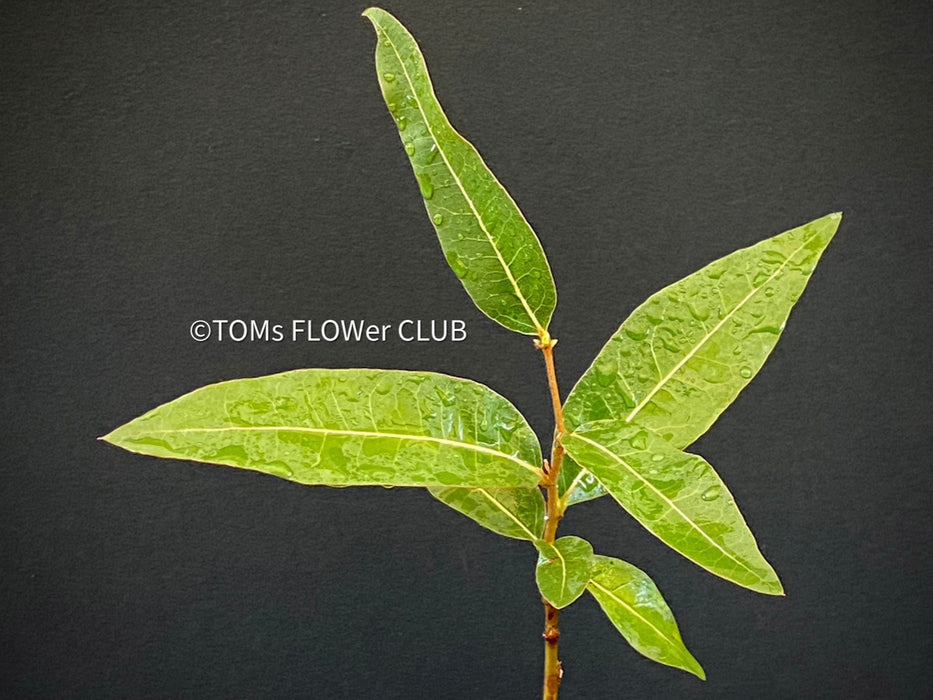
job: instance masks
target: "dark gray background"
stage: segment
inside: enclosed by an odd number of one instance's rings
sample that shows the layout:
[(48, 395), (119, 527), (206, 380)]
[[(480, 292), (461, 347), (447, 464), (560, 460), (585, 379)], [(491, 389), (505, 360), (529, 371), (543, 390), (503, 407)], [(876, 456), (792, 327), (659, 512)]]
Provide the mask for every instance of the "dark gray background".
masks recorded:
[[(552, 429), (542, 369), (529, 339), (504, 331), (476, 311), (443, 260), (373, 74), (373, 31), (354, 2), (5, 3), (0, 11), (2, 297), (3, 503), (0, 513), (0, 691), (16, 697), (534, 698), (539, 694), (541, 611), (533, 579), (534, 552), (527, 544), (498, 538), (416, 490), (309, 488), (249, 472), (134, 456), (93, 439), (150, 408), (206, 383), (308, 366), (431, 369), (480, 380), (512, 399), (543, 435)], [(634, 654), (587, 598), (564, 615), (565, 698), (906, 698), (930, 696), (930, 467), (931, 82), (930, 9), (884, 2), (744, 3), (675, 8), (654, 2), (398, 2), (390, 6), (420, 41), (450, 119), (475, 143), (534, 224), (556, 272), (559, 375), (566, 392), (626, 314), (648, 294), (730, 251), (837, 209), (846, 217), (762, 374), (694, 448), (718, 467), (786, 586), (787, 598), (759, 596), (715, 578), (663, 547), (607, 499), (571, 509), (563, 531), (588, 536), (599, 552), (628, 559), (653, 576), (677, 616), (685, 641), (708, 671), (707, 684)], [(197, 344), (187, 334), (197, 318), (306, 318), (465, 318), (470, 338), (462, 344)]]

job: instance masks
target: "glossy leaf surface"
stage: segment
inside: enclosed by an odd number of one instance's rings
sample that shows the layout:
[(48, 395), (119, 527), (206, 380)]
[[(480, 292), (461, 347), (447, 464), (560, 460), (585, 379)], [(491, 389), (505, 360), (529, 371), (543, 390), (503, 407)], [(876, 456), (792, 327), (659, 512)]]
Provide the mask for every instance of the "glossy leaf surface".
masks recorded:
[(440, 501), (465, 515), (484, 527), (506, 537), (527, 540), (534, 542), (542, 537), (546, 507), (544, 499), (540, 489), (461, 488), (433, 488), (429, 491)]
[(305, 484), (425, 486), (536, 487), (539, 481), (540, 448), (536, 437), (516, 408), (489, 388), (475, 382), (434, 373), (362, 369), (306, 369), (257, 378), (236, 380), (206, 386), (161, 406), (110, 433), (103, 439), (134, 452), (163, 457), (193, 460), (255, 470)]
[(646, 574), (634, 566), (618, 559), (595, 555), (590, 583), (587, 587), (612, 623), (635, 650), (654, 661), (684, 670), (705, 680), (706, 676), (702, 668), (683, 643), (674, 617), (656, 586)]
[(662, 438), (639, 426), (617, 421), (598, 421), (583, 426), (563, 439), (563, 445), (579, 464), (596, 477), (609, 494), (646, 528), (673, 549), (710, 572), (737, 584), (762, 593), (780, 595), (784, 591), (775, 572), (763, 557), (731, 494), (711, 466), (700, 457), (677, 450)]
[(592, 474), (581, 468), (570, 455), (565, 455), (558, 479), (558, 485), (559, 493), (564, 500), (565, 505), (568, 506), (598, 498), (606, 494), (605, 490)]
[(664, 437), (674, 446), (682, 449), (701, 436), (758, 372), (780, 336), (791, 309), (803, 291), (818, 260), (837, 229), (842, 215), (835, 213), (726, 256), (651, 296), (626, 319), (573, 389), (565, 404), (565, 420), (570, 430), (586, 422), (610, 418), (636, 422)]
[(538, 541), (539, 557), (536, 569), (536, 580), (542, 596), (556, 608), (562, 608), (568, 606), (584, 592), (590, 579), (590, 571), (593, 558), (593, 549), (590, 543), (578, 537), (568, 536), (557, 539), (553, 544), (542, 541)]
[(447, 260), (476, 305), (493, 320), (514, 331), (533, 335), (546, 330), (556, 303), (555, 287), (542, 246), (512, 198), (489, 170), (474, 147), (452, 128), (435, 95), (424, 59), (412, 35), (390, 13), (372, 7), (363, 13), (373, 24), (377, 32), (376, 65), (381, 91), (397, 126), (418, 183), (424, 203)]

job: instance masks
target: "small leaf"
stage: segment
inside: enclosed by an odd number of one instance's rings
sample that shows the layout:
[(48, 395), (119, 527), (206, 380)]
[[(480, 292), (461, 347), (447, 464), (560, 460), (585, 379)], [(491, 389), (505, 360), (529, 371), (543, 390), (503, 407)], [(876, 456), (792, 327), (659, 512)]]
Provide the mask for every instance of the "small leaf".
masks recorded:
[(819, 258), (837, 230), (842, 215), (835, 213), (731, 254), (654, 294), (624, 321), (571, 392), (565, 404), (565, 421), (570, 431), (586, 422), (613, 418), (637, 423), (668, 439), (674, 447), (684, 448), (703, 434), (759, 370), (779, 338), (792, 307), (802, 293)]
[(534, 542), (542, 537), (546, 505), (540, 489), (458, 488), (432, 488), (429, 492), (439, 500), (454, 509), (462, 513), (484, 527), (506, 537), (527, 540)]
[(569, 536), (557, 539), (552, 545), (542, 540), (535, 543), (539, 550), (539, 557), (536, 569), (536, 580), (542, 596), (556, 608), (563, 608), (569, 605), (581, 595), (590, 579), (590, 569), (593, 557), (593, 549), (590, 543), (578, 537)]
[(587, 424), (563, 438), (563, 445), (579, 464), (594, 475), (615, 500), (652, 533), (673, 549), (712, 573), (739, 585), (765, 594), (782, 595), (783, 589), (777, 575), (761, 554), (754, 538), (725, 485), (710, 465), (700, 457), (677, 450), (670, 443), (639, 426), (618, 421), (599, 421)]
[(587, 587), (612, 623), (634, 649), (651, 660), (687, 671), (705, 681), (705, 672), (683, 643), (674, 617), (653, 581), (643, 572), (629, 563), (609, 557), (595, 556), (591, 579)]
[(453, 129), (436, 98), (422, 53), (413, 37), (398, 20), (380, 8), (369, 8), (363, 13), (373, 24), (377, 32), (376, 65), (382, 93), (396, 124), (446, 259), (479, 309), (506, 328), (525, 334), (544, 335), (556, 304), (556, 292), (551, 272), (540, 242), (511, 197), (487, 167), (476, 149)]
[(588, 472), (580, 467), (569, 455), (565, 455), (558, 479), (558, 493), (564, 500), (565, 507), (601, 497), (606, 493), (601, 484)]
[(362, 369), (305, 369), (257, 378), (236, 380), (206, 386), (159, 407), (102, 438), (130, 451), (162, 457), (200, 461), (260, 471), (301, 483), (339, 486), (364, 485), (506, 487), (534, 488), (539, 484), (541, 455), (538, 441), (523, 417), (509, 402), (482, 384), (435, 373)]

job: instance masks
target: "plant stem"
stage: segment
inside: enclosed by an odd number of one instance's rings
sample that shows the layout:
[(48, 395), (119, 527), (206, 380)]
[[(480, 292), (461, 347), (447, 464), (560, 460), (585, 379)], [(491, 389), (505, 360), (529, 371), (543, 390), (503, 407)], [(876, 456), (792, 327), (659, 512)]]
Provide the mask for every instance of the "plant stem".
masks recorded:
[[(546, 542), (551, 543), (555, 541), (557, 528), (563, 513), (563, 505), (559, 499), (558, 479), (564, 453), (560, 440), (565, 431), (562, 408), (554, 364), (553, 351), (556, 339), (545, 337), (535, 343), (544, 357), (554, 415), (555, 427), (550, 464), (545, 463), (545, 478), (543, 484), (546, 490), (546, 519), (543, 537)], [(544, 600), (545, 622), (543, 637), (545, 641), (543, 700), (557, 700), (562, 674), (562, 668), (558, 656), (559, 632), (559, 610)]]

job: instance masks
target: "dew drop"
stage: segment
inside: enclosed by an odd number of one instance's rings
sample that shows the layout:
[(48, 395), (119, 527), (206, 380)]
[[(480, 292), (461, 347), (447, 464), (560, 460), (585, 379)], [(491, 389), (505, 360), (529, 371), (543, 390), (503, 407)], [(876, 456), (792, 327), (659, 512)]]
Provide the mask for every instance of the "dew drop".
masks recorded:
[(751, 368), (746, 366), (747, 367), (742, 367), (740, 370), (740, 375), (744, 378), (750, 378), (752, 375), (752, 370)]
[(415, 153), (415, 145), (411, 142), (407, 142), (404, 146), (405, 151), (409, 156), (413, 156)]
[(449, 265), (457, 276), (458, 278), (463, 279), (467, 273), (467, 265), (458, 254), (454, 252), (451, 252), (446, 255), (447, 261)]
[(623, 330), (628, 337), (633, 340), (638, 341), (644, 340), (648, 337), (649, 333), (647, 329), (644, 331), (639, 331), (633, 328), (629, 327), (625, 327)]
[(435, 225), (439, 226), (443, 224), (444, 218), (442, 214), (438, 213), (432, 216), (432, 220)]
[(782, 263), (786, 260), (786, 256), (780, 251), (776, 250), (769, 250), (763, 255), (762, 260), (767, 263), (776, 264)]
[(390, 72), (383, 73), (383, 77), (386, 82), (393, 82), (395, 79), (395, 74)]
[(660, 453), (657, 453), (652, 455), (651, 460), (654, 462), (659, 462), (664, 460), (664, 455)]
[(710, 312), (708, 307), (699, 307), (688, 302), (687, 307), (689, 312), (694, 319), (702, 322), (709, 318)]
[(707, 271), (707, 275), (710, 279), (717, 280), (721, 278), (724, 273), (724, 268), (714, 268)]
[(701, 494), (701, 500), (708, 502), (716, 500), (720, 496), (721, 488), (719, 485), (713, 485)]
[(664, 319), (663, 311), (657, 307), (653, 307), (649, 308), (645, 308), (644, 312), (645, 316), (650, 323), (656, 325), (661, 323)]
[(597, 381), (601, 386), (609, 386), (614, 383), (617, 372), (617, 366), (614, 360), (610, 358), (603, 358), (597, 362), (594, 368)]
[(400, 131), (404, 131), (407, 126), (407, 121), (406, 116), (402, 115), (397, 118), (397, 126)]
[(764, 291), (766, 297), (771, 297), (774, 295), (775, 291), (773, 287), (766, 287)]
[(637, 450), (644, 450), (647, 446), (647, 438), (645, 433), (639, 433), (629, 440), (632, 447)]
[(419, 174), (417, 178), (418, 183), (421, 194), (424, 199), (431, 199), (434, 194), (434, 187), (430, 180), (426, 174)]
[(631, 409), (635, 407), (635, 403), (634, 399), (630, 394), (626, 386), (622, 377), (620, 376), (615, 388), (617, 392), (620, 396), (626, 409)]

